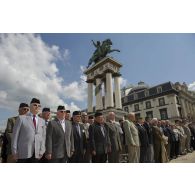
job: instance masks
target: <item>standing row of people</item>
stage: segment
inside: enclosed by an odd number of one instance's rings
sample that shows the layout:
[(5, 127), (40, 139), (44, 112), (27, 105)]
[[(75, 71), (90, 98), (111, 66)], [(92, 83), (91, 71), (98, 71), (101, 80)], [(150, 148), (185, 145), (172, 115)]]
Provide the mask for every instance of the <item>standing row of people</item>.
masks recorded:
[(133, 163), (142, 163), (167, 162), (172, 159), (191, 151), (195, 144), (195, 129), (193, 123), (190, 124), (185, 121), (176, 120), (174, 125), (167, 121), (161, 121), (155, 118), (151, 120), (147, 116), (144, 121), (141, 117), (136, 120), (135, 113), (130, 113), (126, 116), (126, 120), (121, 120), (120, 123), (115, 121), (115, 112), (109, 112), (106, 120), (101, 112), (96, 112), (94, 116), (88, 116), (86, 112), (75, 111), (71, 114), (69, 110), (66, 110), (64, 106), (58, 106), (55, 118), (51, 119), (51, 115), (50, 108), (43, 108), (40, 115), (41, 101), (33, 97), (29, 106), (25, 103), (21, 103), (19, 107), (19, 115), (8, 119), (5, 135), (5, 141), (3, 142), (2, 155), (3, 162), (20, 162), (24, 163), (33, 162), (45, 162), (61, 163), (65, 162), (76, 163), (90, 162), (97, 163), (106, 163), (104, 162), (116, 163), (120, 162), (120, 158), (121, 154), (128, 153), (128, 162)]

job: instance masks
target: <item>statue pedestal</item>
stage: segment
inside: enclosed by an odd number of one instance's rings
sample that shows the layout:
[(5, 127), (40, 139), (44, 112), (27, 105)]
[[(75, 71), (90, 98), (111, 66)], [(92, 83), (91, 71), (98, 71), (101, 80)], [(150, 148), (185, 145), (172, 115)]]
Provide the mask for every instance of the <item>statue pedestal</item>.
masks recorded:
[(118, 121), (121, 119), (123, 119), (123, 117), (128, 113), (126, 112), (125, 111), (114, 108), (110, 108), (108, 109), (102, 111), (102, 112), (106, 120), (107, 120), (107, 117), (109, 112), (114, 112), (115, 114), (115, 118), (116, 116), (115, 120)]
[(103, 116), (107, 116), (109, 112), (114, 112), (116, 115), (116, 120), (122, 119), (125, 114), (128, 114), (122, 110), (121, 96), (120, 83), (120, 69), (123, 65), (114, 59), (114, 58), (107, 56), (101, 60), (84, 71), (84, 73), (87, 77), (88, 89), (88, 114), (89, 112), (91, 116), (92, 115), (93, 109), (93, 97), (94, 93), (93, 93), (95, 90), (95, 98), (96, 102), (95, 106), (95, 110), (103, 112)]

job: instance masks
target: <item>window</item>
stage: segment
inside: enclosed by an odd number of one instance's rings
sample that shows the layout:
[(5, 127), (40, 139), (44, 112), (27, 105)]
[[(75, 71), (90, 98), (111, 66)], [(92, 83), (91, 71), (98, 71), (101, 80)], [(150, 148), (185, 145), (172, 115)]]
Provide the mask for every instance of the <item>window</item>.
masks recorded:
[(157, 93), (162, 93), (162, 87), (160, 86), (158, 87), (157, 88)]
[(148, 97), (149, 95), (149, 90), (145, 90), (145, 96)]
[(168, 119), (167, 111), (166, 107), (165, 109), (161, 109), (159, 110), (160, 112), (161, 120), (165, 120)]
[(153, 118), (153, 111), (148, 111), (150, 112), (146, 112), (146, 116), (150, 118)]
[(137, 120), (139, 120), (137, 119), (141, 117), (140, 113), (136, 113), (135, 115), (135, 119)]
[(165, 104), (165, 102), (164, 98), (159, 98), (159, 106), (164, 106)]
[(137, 100), (138, 98), (138, 94), (135, 93), (134, 95), (134, 99)]
[(179, 117), (183, 118), (181, 117), (183, 117), (182, 114), (181, 107), (178, 107), (179, 115)]
[(146, 109), (150, 109), (151, 107), (151, 102), (150, 101), (146, 101)]
[(124, 97), (124, 103), (127, 103), (128, 101), (128, 96)]
[(127, 112), (129, 112), (129, 110), (127, 106), (125, 108), (124, 106), (124, 111)]
[(134, 107), (135, 112), (139, 111), (139, 104), (135, 104)]

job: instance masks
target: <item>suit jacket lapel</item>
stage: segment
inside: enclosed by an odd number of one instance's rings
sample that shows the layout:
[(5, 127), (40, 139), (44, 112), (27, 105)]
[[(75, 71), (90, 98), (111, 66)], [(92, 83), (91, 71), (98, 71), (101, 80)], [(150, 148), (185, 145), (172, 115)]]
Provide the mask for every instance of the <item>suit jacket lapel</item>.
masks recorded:
[(59, 127), (63, 132), (64, 134), (64, 131), (60, 122), (57, 118), (55, 120), (57, 124)]
[(29, 120), (29, 124), (33, 127), (31, 128), (35, 129), (34, 124), (32, 118), (30, 114), (28, 114), (26, 115), (28, 122)]

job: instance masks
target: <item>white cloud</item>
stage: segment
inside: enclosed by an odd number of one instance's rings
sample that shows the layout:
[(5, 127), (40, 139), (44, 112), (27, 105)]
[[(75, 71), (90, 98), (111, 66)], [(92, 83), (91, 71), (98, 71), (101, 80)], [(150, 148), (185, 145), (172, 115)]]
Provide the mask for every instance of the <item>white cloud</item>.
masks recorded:
[(127, 86), (127, 80), (122, 77), (120, 77), (120, 82), (121, 88)]
[(63, 85), (63, 78), (58, 76), (58, 68), (55, 62), (62, 57), (67, 58), (69, 57), (69, 51), (65, 50), (63, 54), (60, 53), (59, 47), (54, 45), (50, 46), (44, 43), (39, 35), (29, 34), (0, 34), (0, 104), (0, 108), (17, 109), (20, 102), (25, 102), (29, 103), (32, 97), (40, 98), (41, 102), (43, 106), (49, 106), (54, 109), (56, 109), (57, 105), (62, 104), (66, 105), (68, 109), (74, 110), (75, 109), (80, 109), (73, 101), (69, 106), (64, 102), (65, 98), (73, 98), (73, 100), (84, 100), (85, 94), (81, 90), (85, 88), (83, 83), (80, 83), (75, 81), (67, 85), (68, 86)]
[(194, 82), (188, 85), (189, 90), (195, 91), (195, 80)]
[[(64, 96), (67, 98), (72, 99), (78, 101), (83, 101), (87, 99), (87, 85), (85, 81), (86, 81), (86, 77), (85, 75), (81, 75), (80, 77), (80, 81), (79, 82), (75, 81), (64, 87)], [(81, 69), (82, 72), (82, 67), (80, 67)]]

